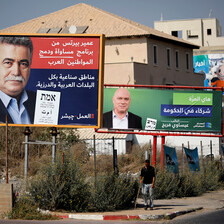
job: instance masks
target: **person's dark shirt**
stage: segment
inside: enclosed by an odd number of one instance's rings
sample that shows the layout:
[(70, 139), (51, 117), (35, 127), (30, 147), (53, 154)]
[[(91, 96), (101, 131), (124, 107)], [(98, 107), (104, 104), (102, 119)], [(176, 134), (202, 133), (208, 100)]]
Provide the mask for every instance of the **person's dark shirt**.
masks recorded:
[(141, 175), (139, 176), (143, 177), (143, 184), (152, 184), (153, 180), (153, 177), (155, 177), (155, 171), (154, 167), (153, 167), (149, 165), (146, 169), (146, 167), (143, 167), (141, 170)]

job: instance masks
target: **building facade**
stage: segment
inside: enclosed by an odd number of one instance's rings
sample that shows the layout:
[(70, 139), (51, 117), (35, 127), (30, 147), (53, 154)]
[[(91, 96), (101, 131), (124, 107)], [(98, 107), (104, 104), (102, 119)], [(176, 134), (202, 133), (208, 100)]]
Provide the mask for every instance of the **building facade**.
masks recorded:
[(159, 21), (154, 21), (154, 28), (158, 30), (166, 33), (183, 39), (192, 43), (200, 46), (200, 48), (194, 50), (194, 55), (221, 53), (224, 53), (224, 38), (222, 35), (222, 28), (219, 22), (216, 18), (207, 18), (205, 19), (197, 19), (181, 20)]

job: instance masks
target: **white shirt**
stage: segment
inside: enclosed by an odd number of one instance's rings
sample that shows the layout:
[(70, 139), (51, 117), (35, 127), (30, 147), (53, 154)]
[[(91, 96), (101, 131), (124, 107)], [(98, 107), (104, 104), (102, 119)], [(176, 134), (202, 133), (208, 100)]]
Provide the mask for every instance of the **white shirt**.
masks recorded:
[(128, 111), (126, 114), (124, 118), (120, 119), (114, 112), (113, 110), (112, 116), (113, 120), (112, 118), (113, 126), (113, 128), (118, 129), (128, 129)]
[(17, 100), (14, 98), (9, 96), (1, 91), (0, 92), (0, 97), (3, 103), (11, 117), (15, 125), (16, 124), (29, 124), (31, 123), (30, 120), (28, 113), (24, 105), (24, 101), (25, 103), (28, 99), (28, 96), (25, 90), (24, 90), (21, 97), (19, 106), (18, 108)]

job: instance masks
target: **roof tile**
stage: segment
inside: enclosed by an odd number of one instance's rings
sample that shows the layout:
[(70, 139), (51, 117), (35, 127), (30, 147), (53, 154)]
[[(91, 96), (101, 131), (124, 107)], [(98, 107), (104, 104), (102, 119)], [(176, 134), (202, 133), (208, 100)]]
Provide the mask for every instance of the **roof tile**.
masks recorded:
[(0, 31), (2, 33), (37, 33), (39, 29), (58, 27), (64, 28), (65, 26), (69, 26), (73, 25), (78, 26), (88, 26), (87, 34), (105, 34), (106, 37), (120, 37), (148, 35), (152, 35), (158, 37), (180, 42), (192, 46), (196, 46), (196, 45), (178, 38), (162, 32), (140, 24), (105, 11), (84, 3), (80, 3), (78, 4), (37, 18), (7, 28)]

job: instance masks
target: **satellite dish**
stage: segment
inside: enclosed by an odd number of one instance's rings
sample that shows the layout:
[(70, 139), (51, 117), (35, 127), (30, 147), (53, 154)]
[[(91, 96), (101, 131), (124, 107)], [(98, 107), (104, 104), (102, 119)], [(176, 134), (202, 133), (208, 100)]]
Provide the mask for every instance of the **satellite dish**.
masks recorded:
[(75, 34), (77, 30), (77, 27), (74, 25), (73, 25), (69, 27), (69, 31), (71, 34)]

